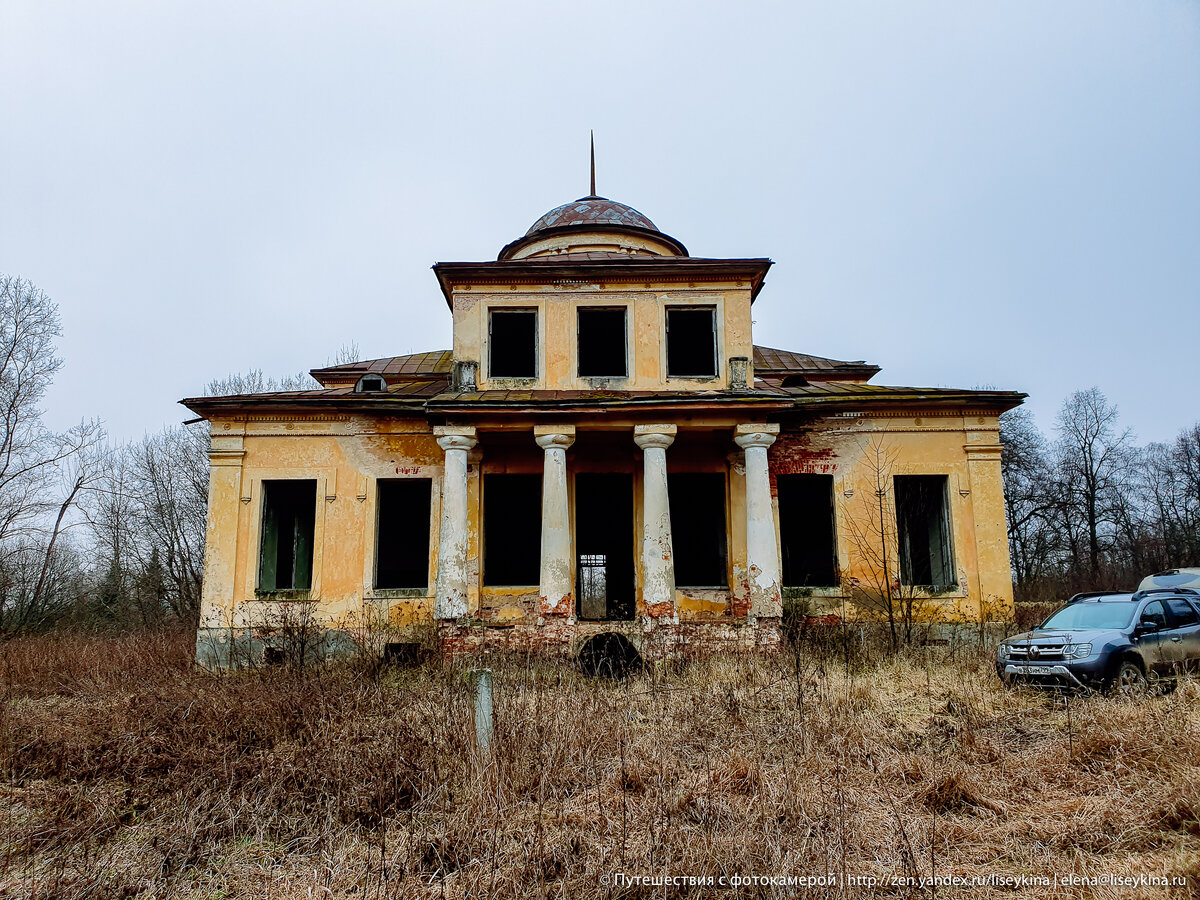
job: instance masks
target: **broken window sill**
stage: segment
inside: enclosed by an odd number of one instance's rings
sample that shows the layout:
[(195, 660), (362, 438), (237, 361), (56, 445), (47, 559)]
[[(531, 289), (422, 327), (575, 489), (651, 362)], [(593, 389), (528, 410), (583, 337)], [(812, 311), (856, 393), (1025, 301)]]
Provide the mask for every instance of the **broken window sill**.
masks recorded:
[(281, 589), (273, 590), (255, 589), (255, 595), (256, 599), (264, 600), (285, 601), (302, 601), (310, 599), (311, 589)]

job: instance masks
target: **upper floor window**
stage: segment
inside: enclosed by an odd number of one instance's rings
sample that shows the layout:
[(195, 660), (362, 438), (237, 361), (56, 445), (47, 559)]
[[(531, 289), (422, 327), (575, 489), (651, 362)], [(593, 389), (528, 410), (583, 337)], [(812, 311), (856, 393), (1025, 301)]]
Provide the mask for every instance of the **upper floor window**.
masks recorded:
[(582, 377), (625, 377), (627, 373), (626, 324), (626, 308), (581, 307), (578, 311), (578, 374)]
[(537, 374), (537, 311), (532, 309), (492, 309), (489, 314), (489, 378), (534, 378)]
[(717, 373), (716, 346), (716, 307), (668, 307), (666, 311), (667, 375), (673, 377), (714, 377)]

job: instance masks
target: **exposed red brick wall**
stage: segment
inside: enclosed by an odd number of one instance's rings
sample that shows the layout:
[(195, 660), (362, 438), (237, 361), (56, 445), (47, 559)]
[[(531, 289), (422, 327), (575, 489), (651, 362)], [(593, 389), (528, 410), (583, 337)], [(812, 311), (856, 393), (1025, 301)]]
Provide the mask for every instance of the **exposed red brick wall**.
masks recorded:
[(772, 495), (777, 496), (777, 474), (819, 474), (838, 475), (839, 462), (835, 452), (829, 447), (813, 447), (813, 433), (810, 429), (794, 426), (785, 426), (776, 440), (768, 450), (768, 461)]

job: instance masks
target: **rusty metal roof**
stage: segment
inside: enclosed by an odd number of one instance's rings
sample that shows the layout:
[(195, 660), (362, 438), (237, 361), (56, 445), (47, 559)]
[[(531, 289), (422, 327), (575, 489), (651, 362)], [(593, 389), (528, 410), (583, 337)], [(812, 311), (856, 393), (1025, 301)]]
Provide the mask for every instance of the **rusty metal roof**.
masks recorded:
[(793, 374), (810, 375), (826, 380), (868, 380), (880, 371), (880, 367), (862, 360), (847, 361), (758, 346), (754, 346), (754, 368), (756, 376), (765, 377), (778, 374), (784, 376)]
[[(420, 381), (448, 378), (452, 364), (452, 350), (439, 350), (421, 353), (359, 361), (342, 365), (325, 367), (311, 370), (312, 376), (326, 387), (356, 382), (363, 374), (382, 375), (391, 387), (397, 376)], [(773, 377), (796, 374), (809, 376), (815, 380), (853, 380), (845, 376), (867, 374), (868, 377), (880, 371), (880, 367), (861, 361), (847, 361), (757, 346), (754, 347), (754, 372), (768, 383)]]
[(559, 206), (542, 215), (526, 232), (526, 236), (531, 236), (548, 228), (572, 225), (612, 225), (636, 227), (652, 231), (659, 231), (653, 222), (640, 212), (627, 205), (602, 197), (588, 196)]
[[(779, 411), (804, 407), (839, 406), (862, 408), (885, 403), (906, 403), (938, 406), (976, 404), (1003, 409), (1016, 407), (1026, 395), (1008, 391), (984, 391), (866, 384), (866, 380), (879, 371), (879, 367), (860, 361), (845, 361), (756, 346), (754, 350), (756, 377), (754, 391), (730, 391), (498, 390), (455, 392), (448, 390), (453, 353), (445, 350), (368, 360), (311, 371), (325, 387), (317, 390), (191, 398), (180, 402), (201, 415), (226, 410), (268, 406), (281, 408), (321, 406), (378, 411), (395, 410), (417, 415), (455, 411), (485, 410), (554, 413), (584, 407), (600, 412), (608, 408), (705, 405), (743, 407), (758, 405)], [(353, 389), (363, 374), (383, 374), (388, 386), (386, 393), (361, 393)]]
[(428, 352), (360, 361), (337, 366), (331, 366), (311, 370), (312, 377), (325, 386), (356, 382), (363, 374), (382, 375), (391, 387), (394, 378), (405, 378), (425, 381), (448, 377), (452, 363), (452, 353), (449, 349)]

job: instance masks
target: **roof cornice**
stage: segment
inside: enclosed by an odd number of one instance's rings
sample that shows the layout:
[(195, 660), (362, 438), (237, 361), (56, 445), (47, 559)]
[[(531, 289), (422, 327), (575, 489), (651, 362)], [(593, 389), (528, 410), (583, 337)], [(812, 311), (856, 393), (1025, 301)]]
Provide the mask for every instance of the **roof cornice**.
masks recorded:
[(564, 262), (548, 261), (543, 256), (528, 259), (486, 262), (438, 262), (432, 267), (448, 305), (452, 308), (453, 288), (458, 285), (522, 284), (545, 285), (568, 280), (615, 282), (681, 281), (694, 282), (740, 279), (750, 283), (752, 302), (761, 290), (767, 272), (773, 263), (769, 258), (717, 259), (686, 257), (636, 257)]

